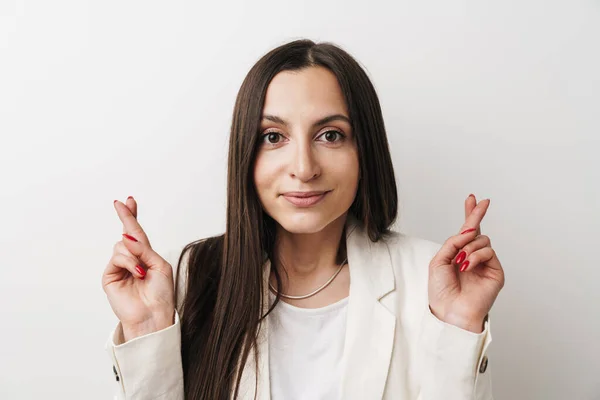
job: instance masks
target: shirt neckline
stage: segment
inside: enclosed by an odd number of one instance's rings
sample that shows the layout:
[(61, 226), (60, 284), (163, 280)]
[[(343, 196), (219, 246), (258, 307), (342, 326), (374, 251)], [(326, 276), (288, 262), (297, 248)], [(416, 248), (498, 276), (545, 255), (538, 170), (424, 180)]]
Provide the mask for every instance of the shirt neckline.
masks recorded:
[[(280, 300), (276, 308), (281, 307), (280, 310), (284, 310), (288, 312), (299, 314), (308, 315), (320, 315), (332, 312), (344, 307), (345, 307), (349, 300), (349, 296), (347, 296), (335, 302), (325, 306), (316, 308), (307, 308), (295, 306), (284, 301)], [(274, 301), (276, 296), (271, 292), (269, 290), (269, 296), (272, 304)]]

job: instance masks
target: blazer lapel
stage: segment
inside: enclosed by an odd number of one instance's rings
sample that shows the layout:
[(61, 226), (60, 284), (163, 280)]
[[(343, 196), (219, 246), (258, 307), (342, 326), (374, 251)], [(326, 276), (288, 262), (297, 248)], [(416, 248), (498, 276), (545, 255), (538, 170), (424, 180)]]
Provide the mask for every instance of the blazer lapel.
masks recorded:
[(395, 335), (396, 317), (384, 307), (380, 300), (387, 294), (395, 290), (395, 282), (390, 253), (385, 242), (381, 241), (375, 243), (371, 242), (367, 234), (354, 218), (349, 216), (346, 235), (347, 252), (350, 275), (350, 292), (348, 306), (343, 360), (342, 399), (382, 399), (391, 359)]

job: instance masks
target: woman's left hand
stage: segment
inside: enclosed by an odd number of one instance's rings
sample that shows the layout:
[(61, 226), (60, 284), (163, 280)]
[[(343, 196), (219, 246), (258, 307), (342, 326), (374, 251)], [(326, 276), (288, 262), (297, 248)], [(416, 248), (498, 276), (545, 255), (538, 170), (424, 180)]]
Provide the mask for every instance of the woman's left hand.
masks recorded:
[(470, 195), (465, 202), (465, 222), (457, 235), (448, 238), (438, 252), (430, 262), (428, 292), (430, 309), (435, 316), (442, 321), (476, 333), (482, 333), (484, 326), (484, 321), (505, 282), (504, 272), (500, 262), (491, 246), (490, 237), (481, 234), (480, 227), (481, 222), (490, 204), (490, 199), (482, 200), (478, 204), (474, 196)]

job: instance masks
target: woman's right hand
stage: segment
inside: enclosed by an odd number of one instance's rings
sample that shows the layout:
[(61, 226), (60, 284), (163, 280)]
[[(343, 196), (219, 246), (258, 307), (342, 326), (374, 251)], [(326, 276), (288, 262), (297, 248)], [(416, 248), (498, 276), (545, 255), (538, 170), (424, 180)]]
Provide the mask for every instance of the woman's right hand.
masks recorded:
[(104, 271), (102, 278), (102, 285), (112, 309), (122, 324), (124, 342), (139, 336), (158, 331), (172, 325), (174, 321), (175, 305), (172, 266), (152, 249), (149, 241), (144, 231), (137, 220), (137, 202), (131, 197), (124, 203), (115, 200), (114, 206), (119, 217), (123, 224), (123, 238), (115, 244), (112, 256)]

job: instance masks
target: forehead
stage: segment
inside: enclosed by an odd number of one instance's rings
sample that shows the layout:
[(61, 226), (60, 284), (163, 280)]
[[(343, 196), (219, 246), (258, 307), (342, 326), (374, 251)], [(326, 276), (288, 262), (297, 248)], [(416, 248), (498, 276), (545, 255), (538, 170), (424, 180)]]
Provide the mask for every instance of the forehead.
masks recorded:
[(264, 107), (264, 113), (278, 115), (290, 118), (301, 116), (318, 116), (330, 113), (338, 113), (347, 114), (347, 109), (342, 92), (336, 77), (332, 72), (323, 67), (309, 67), (304, 69), (295, 71), (282, 71), (273, 78), (267, 89)]

